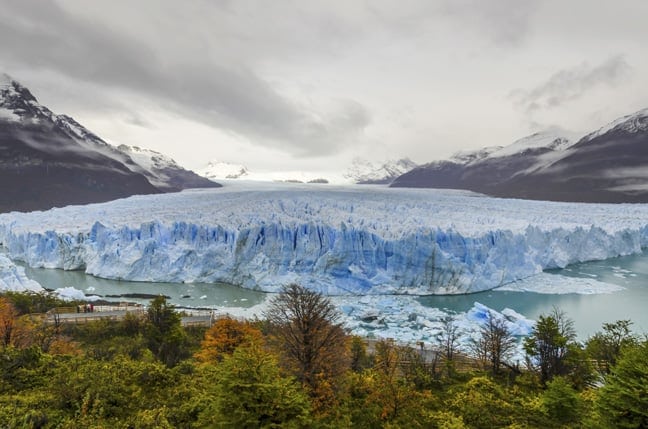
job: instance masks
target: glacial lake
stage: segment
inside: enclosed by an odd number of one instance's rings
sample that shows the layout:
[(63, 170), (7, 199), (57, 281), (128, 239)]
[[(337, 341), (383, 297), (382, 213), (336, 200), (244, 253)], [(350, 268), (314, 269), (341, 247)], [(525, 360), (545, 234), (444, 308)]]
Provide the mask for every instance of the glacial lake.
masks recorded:
[(462, 312), (470, 309), (475, 301), (479, 302), (495, 310), (500, 311), (508, 307), (531, 319), (537, 319), (540, 315), (549, 313), (555, 307), (565, 312), (567, 316), (573, 320), (579, 339), (583, 340), (602, 329), (602, 323), (625, 319), (631, 319), (633, 331), (640, 334), (648, 333), (648, 251), (642, 254), (577, 264), (558, 270), (546, 271), (552, 275), (582, 278), (589, 278), (623, 287), (625, 289), (612, 293), (590, 294), (550, 294), (527, 292), (497, 291), (487, 291), (474, 294), (457, 296), (432, 296), (419, 298), (420, 302), (426, 306), (449, 309)]
[[(466, 312), (477, 302), (499, 311), (509, 307), (531, 319), (536, 319), (539, 315), (549, 313), (554, 306), (564, 311), (574, 322), (579, 339), (583, 340), (601, 329), (602, 323), (625, 319), (634, 321), (633, 330), (638, 334), (648, 333), (648, 251), (643, 254), (572, 265), (564, 269), (546, 272), (551, 275), (594, 279), (623, 287), (619, 292), (598, 294), (552, 294), (510, 291), (489, 291), (465, 295), (419, 297), (419, 302), (427, 307), (445, 309), (457, 312)], [(267, 294), (226, 284), (206, 284), (202, 283), (188, 284), (133, 282), (102, 279), (87, 275), (82, 272), (32, 268), (25, 266), (27, 276), (49, 289), (72, 286), (83, 291), (88, 295), (94, 294), (102, 296), (109, 300), (148, 303), (150, 299), (127, 297), (107, 297), (111, 295), (138, 294), (162, 294), (168, 296), (171, 303), (180, 307), (208, 307), (226, 310), (230, 308), (248, 308), (265, 301)]]

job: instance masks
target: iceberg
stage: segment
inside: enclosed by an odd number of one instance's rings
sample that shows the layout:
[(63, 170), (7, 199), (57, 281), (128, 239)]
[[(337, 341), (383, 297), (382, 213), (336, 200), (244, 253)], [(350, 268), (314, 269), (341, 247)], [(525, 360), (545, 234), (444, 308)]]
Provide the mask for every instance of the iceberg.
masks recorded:
[[(489, 317), (502, 321), (510, 333), (516, 338), (517, 342), (513, 357), (520, 361), (524, 356), (522, 338), (529, 335), (535, 325), (535, 321), (528, 319), (515, 311), (507, 308), (499, 312), (476, 301), (467, 312), (456, 312), (424, 306), (414, 296), (373, 296), (369, 295), (358, 298), (345, 296), (331, 297), (332, 301), (341, 312), (344, 324), (353, 335), (378, 339), (391, 339), (402, 345), (413, 347), (423, 346), (427, 349), (443, 349), (445, 322), (450, 319), (457, 330), (457, 350), (470, 354), (476, 340), (480, 337), (482, 328)], [(366, 318), (368, 314), (377, 315), (377, 318)]]
[(0, 242), (10, 258), (38, 267), (78, 270), (103, 278), (153, 282), (222, 282), (274, 293), (286, 284), (296, 283), (328, 295), (415, 294), (457, 294), (488, 290), (541, 273), (544, 269), (559, 268), (575, 263), (638, 253), (648, 245), (648, 204), (586, 204), (545, 202), (492, 198), (466, 191), (350, 186), (313, 187), (308, 185), (235, 182), (218, 189), (200, 189), (171, 194), (136, 196), (106, 203), (58, 208), (41, 212), (0, 214)]
[(66, 301), (81, 300), (83, 301), (88, 300), (98, 300), (100, 297), (92, 296), (86, 296), (84, 292), (71, 286), (66, 287), (58, 288), (54, 290), (54, 294), (55, 294), (60, 298)]
[(7, 256), (0, 253), (0, 291), (14, 291), (18, 292), (31, 291), (43, 291), (43, 289), (39, 283), (26, 277), (24, 268), (23, 268), (14, 264)]

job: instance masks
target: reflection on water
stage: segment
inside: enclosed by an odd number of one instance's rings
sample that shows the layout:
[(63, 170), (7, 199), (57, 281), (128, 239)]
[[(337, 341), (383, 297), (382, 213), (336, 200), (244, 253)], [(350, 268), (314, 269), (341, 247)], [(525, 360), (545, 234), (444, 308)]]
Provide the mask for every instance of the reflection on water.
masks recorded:
[[(450, 296), (429, 296), (418, 298), (423, 305), (461, 312), (469, 310), (476, 301), (500, 311), (507, 307), (535, 320), (539, 315), (548, 313), (555, 307), (561, 309), (573, 320), (580, 339), (584, 339), (601, 329), (602, 323), (625, 319), (633, 320), (635, 333), (648, 333), (648, 312), (646, 308), (648, 301), (648, 253), (643, 254), (575, 265), (562, 270), (551, 270), (552, 275), (594, 278), (600, 281), (624, 286), (624, 290), (610, 294), (587, 295), (571, 294), (557, 295), (526, 292), (490, 291), (468, 295)], [(225, 284), (183, 284), (134, 282), (99, 279), (80, 272), (30, 268), (25, 266), (27, 275), (49, 289), (70, 286), (83, 290), (86, 294), (109, 295), (138, 293), (143, 294), (163, 294), (170, 297), (170, 302), (178, 306), (205, 307), (249, 307), (265, 300), (266, 294)], [(146, 299), (128, 299), (128, 301), (148, 303)]]

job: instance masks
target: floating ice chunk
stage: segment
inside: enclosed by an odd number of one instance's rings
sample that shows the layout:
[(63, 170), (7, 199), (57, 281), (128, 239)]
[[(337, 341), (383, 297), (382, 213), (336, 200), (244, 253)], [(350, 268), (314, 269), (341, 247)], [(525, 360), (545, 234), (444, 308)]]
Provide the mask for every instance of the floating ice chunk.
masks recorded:
[(95, 295), (86, 296), (83, 291), (70, 286), (71, 287), (66, 287), (54, 289), (54, 293), (60, 298), (67, 301), (77, 300), (90, 301), (95, 301), (100, 299), (100, 297)]
[(622, 286), (599, 281), (592, 278), (581, 278), (545, 273), (540, 274), (499, 287), (495, 290), (501, 291), (530, 292), (548, 294), (601, 294), (612, 293), (624, 290)]
[[(353, 334), (382, 339), (392, 338), (399, 343), (415, 347), (422, 341), (430, 347), (442, 347), (442, 338), (445, 320), (449, 318), (459, 334), (460, 343), (458, 348), (469, 353), (474, 341), (479, 337), (481, 329), (489, 316), (503, 321), (511, 333), (516, 336), (529, 335), (535, 322), (510, 309), (505, 309), (500, 313), (476, 301), (470, 310), (464, 313), (449, 312), (436, 308), (423, 306), (414, 296), (392, 296), (388, 297), (366, 296), (361, 298), (340, 296), (330, 298), (341, 312), (344, 324)], [(515, 356), (520, 359), (524, 356), (520, 340)]]

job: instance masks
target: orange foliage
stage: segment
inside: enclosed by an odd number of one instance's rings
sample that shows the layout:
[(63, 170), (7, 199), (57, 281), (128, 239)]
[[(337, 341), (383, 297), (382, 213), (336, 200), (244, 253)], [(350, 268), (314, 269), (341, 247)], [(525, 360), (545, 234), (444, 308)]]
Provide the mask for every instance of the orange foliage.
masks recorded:
[(55, 355), (71, 355), (78, 356), (82, 354), (78, 343), (66, 337), (62, 336), (59, 336), (53, 340), (49, 346), (48, 353)]
[(201, 350), (194, 355), (196, 359), (202, 362), (216, 362), (222, 360), (224, 355), (231, 355), (237, 347), (243, 345), (260, 344), (264, 340), (261, 332), (246, 321), (240, 321), (227, 317), (217, 320), (214, 324), (205, 334), (205, 338), (201, 343)]
[(0, 346), (6, 347), (12, 344), (12, 341), (15, 334), (16, 324), (16, 320), (18, 315), (16, 310), (12, 303), (8, 299), (0, 297)]

